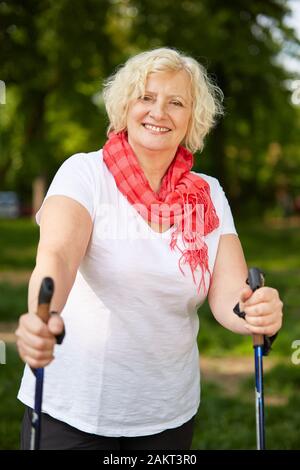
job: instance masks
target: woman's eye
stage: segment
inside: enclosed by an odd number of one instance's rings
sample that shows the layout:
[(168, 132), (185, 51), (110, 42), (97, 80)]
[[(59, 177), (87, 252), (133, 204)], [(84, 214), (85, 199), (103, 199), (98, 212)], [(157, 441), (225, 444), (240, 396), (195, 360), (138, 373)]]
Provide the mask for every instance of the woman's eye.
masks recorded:
[(176, 106), (183, 106), (181, 102), (174, 100), (176, 101), (172, 101), (171, 103)]
[(152, 97), (148, 95), (145, 95), (141, 97), (141, 100), (146, 101), (151, 101), (152, 99)]

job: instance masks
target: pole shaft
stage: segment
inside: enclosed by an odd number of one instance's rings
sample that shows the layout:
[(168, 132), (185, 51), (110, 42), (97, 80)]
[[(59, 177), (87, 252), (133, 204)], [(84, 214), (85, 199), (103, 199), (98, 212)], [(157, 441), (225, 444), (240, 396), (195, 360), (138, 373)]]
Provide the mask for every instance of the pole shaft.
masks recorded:
[(264, 414), (264, 402), (263, 379), (263, 350), (262, 346), (254, 346), (255, 364), (255, 377), (256, 385), (255, 383), (256, 407), (256, 420), (257, 442), (257, 450), (265, 450), (265, 437)]
[[(30, 450), (39, 450), (40, 448), (41, 425), (42, 399), (43, 392), (44, 370), (43, 368), (39, 368), (35, 369), (32, 369), (36, 379), (34, 406), (31, 422), (31, 427)], [(53, 279), (49, 277), (45, 277), (42, 281), (39, 293), (37, 315), (46, 323), (48, 322), (50, 315), (50, 304), (54, 290), (54, 284)]]

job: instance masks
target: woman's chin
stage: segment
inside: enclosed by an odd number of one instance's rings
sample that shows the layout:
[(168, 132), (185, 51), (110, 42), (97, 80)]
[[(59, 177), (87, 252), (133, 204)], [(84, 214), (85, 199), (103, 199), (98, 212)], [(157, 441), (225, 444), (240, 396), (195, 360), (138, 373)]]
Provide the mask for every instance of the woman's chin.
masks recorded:
[(170, 152), (172, 151), (173, 147), (167, 145), (162, 143), (158, 143), (155, 145), (152, 143), (151, 145), (147, 145), (145, 142), (143, 145), (144, 149), (149, 150), (147, 151), (158, 152), (165, 152), (169, 150)]
[(174, 146), (174, 144), (167, 136), (163, 135), (151, 135), (151, 136), (141, 139), (140, 145), (149, 150), (165, 151), (169, 149), (172, 150)]

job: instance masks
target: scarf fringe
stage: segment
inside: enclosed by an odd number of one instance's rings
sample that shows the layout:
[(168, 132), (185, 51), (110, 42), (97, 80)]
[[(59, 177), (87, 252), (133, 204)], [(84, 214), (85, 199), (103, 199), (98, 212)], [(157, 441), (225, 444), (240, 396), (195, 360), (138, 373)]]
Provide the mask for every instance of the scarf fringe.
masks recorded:
[(178, 263), (179, 268), (182, 274), (185, 276), (185, 274), (182, 267), (187, 264), (190, 266), (192, 276), (194, 284), (197, 285), (197, 282), (195, 274), (197, 272), (197, 268), (200, 268), (201, 272), (200, 280), (197, 287), (197, 293), (199, 294), (202, 287), (205, 294), (207, 291), (206, 282), (205, 278), (206, 272), (209, 274), (209, 278), (208, 285), (210, 284), (211, 277), (211, 273), (209, 268), (208, 249), (206, 245), (202, 239), (202, 248), (185, 248), (182, 251), (178, 245), (178, 236), (180, 232), (176, 228), (171, 236), (171, 241), (170, 246), (171, 250), (175, 250), (177, 248), (181, 253)]
[[(174, 230), (171, 235), (170, 247), (172, 251), (177, 248), (182, 254), (178, 262), (180, 271), (185, 275), (182, 266), (188, 264), (190, 267), (194, 283), (196, 284), (196, 271), (200, 268), (201, 278), (197, 288), (198, 294), (202, 288), (206, 294), (205, 275), (207, 271), (211, 279), (208, 260), (208, 249), (204, 239), (211, 232), (219, 226), (219, 220), (210, 196), (209, 184), (199, 176), (190, 172), (193, 165), (193, 156), (185, 147), (179, 146), (176, 154), (163, 179), (159, 192), (155, 193), (151, 188), (140, 166), (137, 158), (128, 142), (126, 132), (118, 133), (111, 133), (103, 149), (104, 161), (113, 175), (118, 188), (131, 204), (139, 204), (144, 207), (140, 214), (148, 223), (155, 222), (161, 227), (163, 223), (174, 225)], [(183, 251), (178, 245), (178, 237), (181, 233), (184, 247)]]

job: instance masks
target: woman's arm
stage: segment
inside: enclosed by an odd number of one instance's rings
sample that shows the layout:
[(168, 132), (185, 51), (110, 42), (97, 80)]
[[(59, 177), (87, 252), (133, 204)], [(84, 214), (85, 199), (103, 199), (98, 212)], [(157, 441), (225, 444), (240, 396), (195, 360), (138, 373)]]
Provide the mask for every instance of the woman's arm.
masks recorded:
[(55, 285), (54, 293), (50, 309), (59, 312), (63, 309), (75, 279), (78, 268), (87, 248), (92, 230), (92, 222), (89, 212), (81, 204), (70, 198), (63, 196), (51, 196), (45, 202), (42, 210), (40, 226), (40, 239), (37, 252), (36, 265), (29, 282), (28, 299), (28, 313), (21, 315), (16, 333), (17, 339), (17, 344), (21, 358), (32, 367), (43, 367), (53, 360), (53, 351), (56, 340), (55, 335), (61, 333), (63, 326), (62, 318), (52, 317), (47, 325), (36, 315), (38, 295), (42, 279), (47, 276), (52, 277)]
[[(242, 334), (265, 334), (271, 336), (275, 334), (281, 327), (282, 323), (282, 303), (276, 290), (269, 287), (262, 287), (253, 293), (246, 283), (248, 272), (246, 263), (241, 245), (238, 237), (235, 234), (221, 235), (212, 278), (208, 298), (211, 311), (218, 322), (231, 331)], [(240, 310), (246, 313), (245, 320), (238, 317), (233, 313), (233, 308), (238, 301), (240, 304)]]
[(46, 276), (50, 276), (54, 279), (55, 289), (51, 305), (51, 310), (60, 312), (64, 306), (75, 279), (78, 268), (87, 248), (92, 229), (92, 221), (89, 213), (82, 205), (69, 197), (61, 196), (51, 196), (45, 202), (42, 211), (40, 225), (40, 238), (37, 252), (36, 265), (31, 277), (29, 285), (28, 298), (28, 312), (37, 312), (37, 302), (38, 294), (42, 279)]

